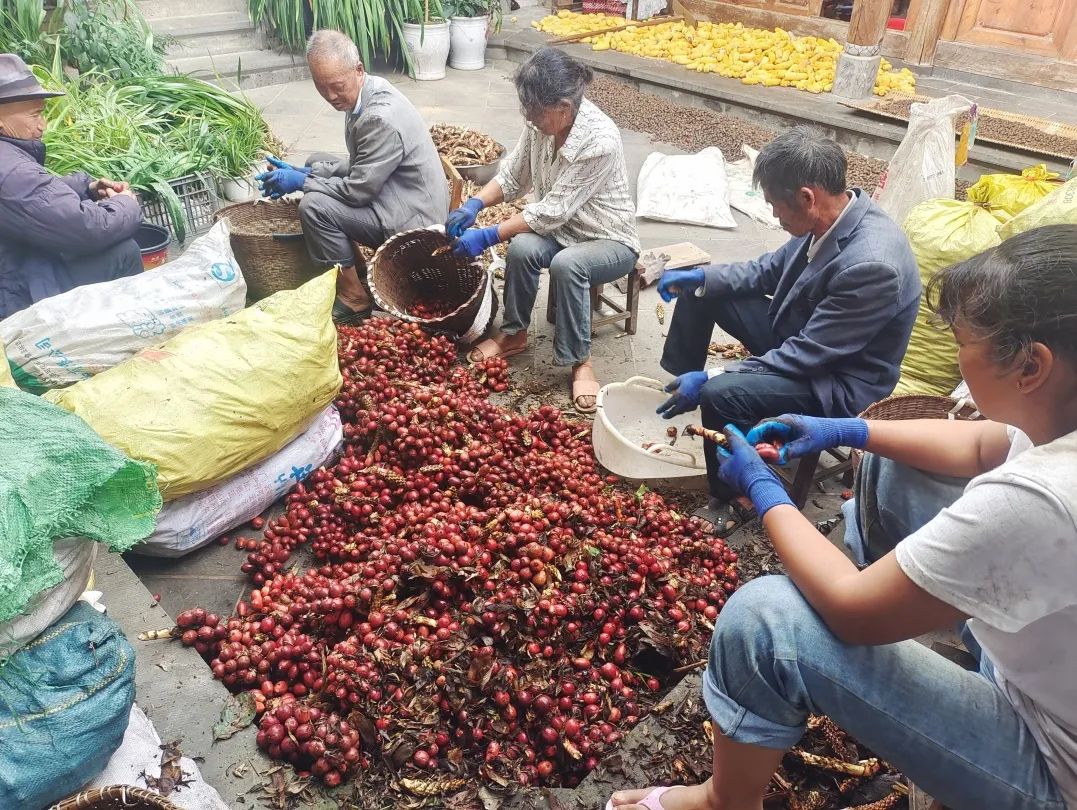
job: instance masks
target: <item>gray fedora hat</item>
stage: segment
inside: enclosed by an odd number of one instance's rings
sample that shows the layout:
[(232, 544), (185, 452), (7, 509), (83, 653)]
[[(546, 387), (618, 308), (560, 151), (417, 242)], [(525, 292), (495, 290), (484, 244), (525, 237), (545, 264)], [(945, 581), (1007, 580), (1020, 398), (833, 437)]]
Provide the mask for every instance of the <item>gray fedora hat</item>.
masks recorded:
[(0, 57), (0, 104), (37, 99), (45, 99), (64, 95), (63, 93), (47, 91), (41, 85), (23, 60), (16, 54), (2, 53)]

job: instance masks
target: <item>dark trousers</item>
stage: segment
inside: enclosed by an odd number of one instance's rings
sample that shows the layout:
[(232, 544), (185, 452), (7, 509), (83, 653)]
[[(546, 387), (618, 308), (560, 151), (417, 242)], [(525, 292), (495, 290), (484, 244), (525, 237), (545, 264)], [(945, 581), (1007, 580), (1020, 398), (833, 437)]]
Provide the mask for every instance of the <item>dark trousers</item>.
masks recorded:
[[(706, 364), (707, 352), (715, 325), (744, 344), (752, 355), (759, 356), (782, 343), (773, 331), (768, 311), (770, 301), (763, 297), (738, 297), (710, 299), (688, 295), (678, 297), (661, 360), (662, 367), (671, 374), (678, 375), (703, 369)], [(808, 379), (758, 372), (728, 372), (713, 377), (703, 387), (700, 401), (701, 419), (704, 427), (720, 430), (730, 423), (746, 430), (763, 419), (789, 413), (823, 415)], [(737, 494), (718, 478), (718, 466), (713, 443), (705, 442), (705, 456), (711, 494), (717, 499), (728, 500)]]

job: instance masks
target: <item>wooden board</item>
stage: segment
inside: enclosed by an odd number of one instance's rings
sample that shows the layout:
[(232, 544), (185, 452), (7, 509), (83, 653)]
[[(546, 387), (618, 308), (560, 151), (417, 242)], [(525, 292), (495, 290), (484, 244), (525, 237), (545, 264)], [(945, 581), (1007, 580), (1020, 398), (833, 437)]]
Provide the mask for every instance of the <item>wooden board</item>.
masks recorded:
[[(1043, 133), (1077, 140), (1077, 126), (1036, 117), (1016, 114), (992, 108), (979, 106), (979, 114), (1010, 121), (1038, 129)], [(839, 100), (842, 105), (888, 119), (907, 122), (908, 118), (880, 108), (880, 104), (895, 101), (927, 102), (932, 100), (930, 97), (893, 92), (882, 98), (859, 100)], [(1040, 154), (1070, 161), (1075, 155), (1036, 149), (1026, 144), (977, 135), (977, 142), (990, 143), (1034, 154)]]
[(643, 252), (637, 265), (637, 269), (642, 269), (643, 258), (649, 254), (664, 254), (670, 257), (665, 266), (666, 269), (677, 269), (710, 263), (711, 259), (710, 255), (697, 246), (690, 242), (682, 242), (648, 249)]

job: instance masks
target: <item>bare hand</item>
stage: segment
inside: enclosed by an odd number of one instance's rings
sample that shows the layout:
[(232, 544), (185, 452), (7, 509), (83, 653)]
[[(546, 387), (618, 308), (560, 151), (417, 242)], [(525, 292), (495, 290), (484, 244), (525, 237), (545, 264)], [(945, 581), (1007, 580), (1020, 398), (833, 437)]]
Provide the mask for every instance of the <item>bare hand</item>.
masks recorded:
[(113, 180), (105, 178), (91, 182), (88, 187), (91, 194), (98, 199), (108, 199), (116, 194), (120, 194), (129, 191), (130, 187), (127, 182)]
[(118, 196), (125, 196), (137, 200), (135, 193), (129, 188), (126, 187), (119, 191), (109, 188), (104, 189), (100, 192), (103, 196), (102, 199), (111, 199)]

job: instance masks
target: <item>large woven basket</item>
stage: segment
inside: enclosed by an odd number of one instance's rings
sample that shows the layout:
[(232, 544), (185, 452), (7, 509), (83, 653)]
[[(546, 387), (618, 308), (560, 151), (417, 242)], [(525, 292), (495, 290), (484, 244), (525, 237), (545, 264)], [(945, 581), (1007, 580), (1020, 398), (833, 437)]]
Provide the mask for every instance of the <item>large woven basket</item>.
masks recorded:
[(871, 405), (860, 414), (863, 419), (884, 420), (930, 419), (954, 419), (969, 420), (983, 418), (971, 403), (943, 396), (927, 395), (901, 395), (887, 398)]
[[(490, 313), (488, 299), (489, 271), (477, 260), (457, 256), (447, 249), (434, 256), (434, 251), (448, 247), (452, 240), (442, 232), (428, 228), (401, 232), (392, 237), (377, 250), (368, 268), (368, 280), (371, 293), (381, 308), (401, 319), (418, 323), (459, 336), (484, 330), (492, 314), (484, 316), (487, 323), (477, 324), (483, 309)], [(444, 317), (425, 319), (408, 313), (417, 301), (448, 301), (454, 308)]]
[(227, 206), (216, 213), (215, 220), (225, 219), (229, 220), (231, 247), (246, 281), (249, 301), (257, 301), (281, 290), (297, 288), (319, 274), (322, 270), (314, 265), (308, 254), (296, 203), (285, 201), (270, 202), (252, 201)]
[(180, 810), (178, 806), (155, 792), (127, 785), (115, 785), (102, 788), (83, 791), (52, 806), (49, 810)]
[[(975, 420), (984, 418), (969, 400), (959, 400), (949, 397), (933, 395), (898, 395), (871, 404), (860, 414), (861, 418), (873, 420), (944, 419), (955, 420)], [(864, 453), (860, 450), (852, 450), (854, 468), (858, 466)]]

